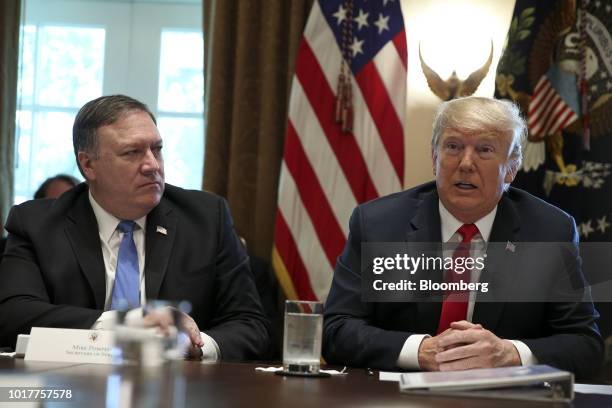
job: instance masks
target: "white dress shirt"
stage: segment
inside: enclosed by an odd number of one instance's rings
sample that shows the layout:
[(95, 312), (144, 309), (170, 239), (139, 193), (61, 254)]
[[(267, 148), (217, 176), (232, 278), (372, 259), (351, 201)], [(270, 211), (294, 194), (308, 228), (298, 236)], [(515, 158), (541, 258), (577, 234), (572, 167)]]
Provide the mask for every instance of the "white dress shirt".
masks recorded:
[[(418, 358), (418, 350), (423, 339), (430, 336), (426, 334), (412, 334), (406, 341), (403, 346), (397, 361), (397, 366), (406, 369), (420, 369)], [(441, 233), (443, 242), (462, 242), (462, 237), (457, 231), (464, 223), (458, 220), (445, 208), (443, 204), (439, 200), (439, 209), (441, 224)], [(488, 242), (497, 210), (497, 205), (493, 210), (475, 223), (479, 231), (473, 238), (471, 242), (476, 243)], [(527, 345), (521, 341), (515, 340), (510, 340), (516, 348), (519, 354), (522, 365), (528, 365), (537, 364), (537, 360)], [(476, 293), (472, 290), (469, 297), (467, 315), (466, 320), (472, 322)], [(479, 282), (481, 270), (475, 269), (471, 271), (470, 278), (471, 282)], [(472, 253), (472, 256), (482, 256), (478, 253)]]
[[(106, 282), (104, 311), (91, 328), (106, 330), (112, 329), (115, 317), (115, 311), (109, 310), (112, 302), (112, 293), (114, 285), (119, 247), (124, 234), (116, 228), (121, 220), (109, 213), (96, 202), (90, 191), (89, 198), (97, 222), (105, 270), (105, 282)], [(140, 297), (141, 305), (146, 303), (144, 267), (145, 263), (145, 244), (146, 216), (133, 221), (138, 225), (133, 231), (133, 236), (138, 256)], [(219, 359), (220, 353), (218, 345), (214, 339), (201, 331), (202, 340), (204, 344), (202, 348), (203, 356), (206, 361), (215, 361)], [(142, 316), (142, 308), (132, 310), (128, 314), (128, 320), (134, 321), (138, 316)]]

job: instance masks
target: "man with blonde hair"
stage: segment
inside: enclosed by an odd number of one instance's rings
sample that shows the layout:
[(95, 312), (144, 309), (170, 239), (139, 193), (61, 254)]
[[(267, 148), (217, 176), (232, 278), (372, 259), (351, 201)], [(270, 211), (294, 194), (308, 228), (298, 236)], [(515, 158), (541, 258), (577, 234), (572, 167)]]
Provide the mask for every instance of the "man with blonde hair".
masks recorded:
[[(594, 375), (602, 358), (604, 346), (596, 324), (598, 315), (589, 299), (575, 298), (523, 302), (505, 298), (503, 302), (481, 302), (479, 293), (452, 298), (447, 292), (438, 301), (424, 302), (369, 301), (362, 287), (368, 269), (362, 262), (362, 243), (391, 242), (432, 243), (456, 243), (467, 255), (479, 244), (501, 242), (511, 264), (520, 258), (516, 247), (520, 242), (563, 243), (572, 247), (579, 241), (574, 219), (563, 211), (523, 191), (510, 186), (521, 164), (523, 143), (527, 130), (518, 108), (511, 102), (479, 97), (468, 97), (442, 103), (434, 120), (431, 152), (435, 182), (431, 182), (360, 205), (355, 209), (351, 218), (349, 239), (336, 264), (332, 286), (326, 303), (323, 346), (325, 359), (330, 363), (380, 368), (440, 371), (519, 365), (547, 364), (571, 371), (583, 378)], [(510, 276), (502, 277), (508, 282), (526, 276), (524, 293), (546, 294), (555, 284), (552, 273), (536, 270), (529, 275), (509, 265)], [(485, 269), (462, 276), (461, 284), (473, 284), (487, 277), (503, 274), (501, 264), (487, 258)], [(556, 266), (571, 265), (577, 278), (582, 278), (579, 255), (569, 250), (562, 260), (549, 260)]]

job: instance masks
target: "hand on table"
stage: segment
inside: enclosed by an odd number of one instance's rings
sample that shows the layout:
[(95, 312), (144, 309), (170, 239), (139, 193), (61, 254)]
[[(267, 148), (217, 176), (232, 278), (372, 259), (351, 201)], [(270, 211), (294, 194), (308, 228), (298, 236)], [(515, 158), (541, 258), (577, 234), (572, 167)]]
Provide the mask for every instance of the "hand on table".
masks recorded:
[(182, 319), (181, 324), (183, 329), (188, 336), (190, 340), (190, 344), (186, 352), (185, 357), (190, 360), (201, 360), (203, 356), (202, 348), (204, 344), (201, 337), (200, 331), (197, 325), (191, 316), (181, 312), (181, 317)]
[[(157, 327), (162, 334), (169, 335), (171, 330), (175, 327), (179, 329), (183, 333), (188, 336), (190, 342), (185, 354), (185, 358), (200, 360), (203, 355), (201, 348), (204, 344), (202, 340), (199, 328), (191, 316), (176, 309), (168, 307), (152, 311), (144, 317), (143, 322), (146, 327)], [(180, 322), (177, 326), (175, 322), (175, 316), (179, 316)]]
[(474, 324), (466, 321), (452, 322), (450, 328), (436, 336), (424, 339), (419, 348), (418, 356), (421, 369), (429, 371), (439, 371), (462, 370), (476, 368), (487, 368), (520, 365), (521, 361), (518, 352), (512, 342), (499, 338), (490, 331), (485, 329), (479, 324)]

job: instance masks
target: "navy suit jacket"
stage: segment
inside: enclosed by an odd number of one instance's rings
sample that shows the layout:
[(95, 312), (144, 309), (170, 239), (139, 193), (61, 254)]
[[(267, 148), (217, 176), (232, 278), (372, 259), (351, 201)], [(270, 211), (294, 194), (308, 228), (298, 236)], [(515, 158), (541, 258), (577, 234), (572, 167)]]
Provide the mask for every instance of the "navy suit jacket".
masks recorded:
[[(351, 216), (349, 239), (336, 265), (332, 284), (325, 308), (323, 353), (328, 363), (369, 367), (390, 370), (397, 369), (396, 362), (405, 341), (412, 333), (435, 335), (441, 311), (441, 302), (362, 302), (361, 242), (441, 242), (441, 231), (436, 184), (431, 182), (412, 189), (380, 198), (357, 207)], [(597, 314), (591, 302), (477, 302), (473, 314), (473, 321), (494, 332), (498, 337), (523, 341), (528, 346), (540, 363), (572, 371), (578, 376), (587, 377), (595, 373), (603, 357), (603, 343), (596, 324)], [(574, 221), (571, 216), (521, 190), (511, 187), (502, 197), (499, 203), (489, 242), (577, 242), (578, 238)], [(481, 282), (492, 267), (488, 259)], [(541, 288), (553, 286), (555, 282), (538, 282)], [(569, 261), (577, 264), (579, 273), (579, 259), (575, 258)], [(534, 284), (538, 278), (534, 276), (528, 284)]]
[[(217, 341), (223, 360), (259, 359), (268, 348), (269, 326), (263, 312), (248, 263), (248, 258), (233, 229), (233, 224), (226, 202), (221, 198), (206, 192), (185, 190), (166, 184), (165, 191), (159, 204), (148, 214), (145, 241), (145, 287), (147, 299), (188, 300), (192, 306), (191, 314), (200, 329)], [(0, 345), (14, 345), (18, 334), (28, 333), (33, 326), (88, 329), (103, 312), (105, 299), (105, 270), (96, 219), (88, 198), (88, 187), (84, 182), (56, 200), (48, 199), (30, 201), (12, 208), (6, 224), (9, 233), (5, 256), (0, 264)], [(165, 228), (167, 234), (157, 233), (157, 226)]]

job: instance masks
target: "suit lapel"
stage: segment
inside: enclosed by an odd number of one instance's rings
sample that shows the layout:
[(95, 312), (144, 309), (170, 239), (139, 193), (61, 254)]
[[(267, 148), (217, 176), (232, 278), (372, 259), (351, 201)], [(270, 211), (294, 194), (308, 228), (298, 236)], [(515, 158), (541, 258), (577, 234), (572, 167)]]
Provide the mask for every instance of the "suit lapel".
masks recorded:
[(104, 309), (106, 286), (106, 276), (97, 223), (94, 213), (88, 198), (88, 190), (86, 187), (84, 192), (78, 197), (74, 205), (68, 213), (65, 223), (65, 232), (84, 275), (89, 284), (94, 296), (95, 304), (96, 309)]
[(176, 216), (172, 213), (172, 209), (163, 197), (158, 206), (150, 212), (147, 217), (145, 247), (145, 290), (147, 299), (154, 299), (158, 298), (161, 285), (165, 276), (172, 248), (177, 231), (176, 222)]
[[(482, 273), (480, 280), (482, 282), (490, 282), (490, 287), (496, 287), (504, 281), (498, 272), (509, 269), (508, 267), (512, 262), (512, 257), (513, 253), (503, 250), (500, 246), (507, 242), (517, 242), (517, 233), (520, 227), (520, 217), (512, 201), (504, 194), (500, 201), (489, 239), (489, 243), (497, 243), (497, 247), (488, 253), (487, 263), (485, 268)], [(496, 291), (492, 291), (485, 293), (479, 293), (477, 296), (472, 321), (476, 323), (480, 323), (486, 328), (492, 331), (496, 331), (505, 303), (504, 302), (486, 298), (495, 296)], [(479, 302), (479, 300), (488, 300), (484, 301)]]
[[(419, 204), (415, 215), (410, 222), (410, 229), (406, 237), (408, 242), (431, 243), (437, 244), (441, 242), (441, 228), (438, 201), (438, 196), (436, 191), (432, 191), (426, 195)], [(418, 318), (418, 332), (425, 333), (434, 333), (436, 332), (441, 311), (441, 303), (437, 301), (421, 301), (417, 302)], [(422, 275), (421, 279), (430, 279), (433, 281), (441, 281), (442, 273), (440, 270), (431, 271), (427, 276)], [(441, 244), (436, 250), (441, 254)]]
[(438, 206), (438, 196), (436, 190), (425, 194), (423, 199), (417, 203), (417, 210), (410, 222), (410, 228), (407, 232), (407, 242), (441, 242), (441, 233), (440, 218)]

